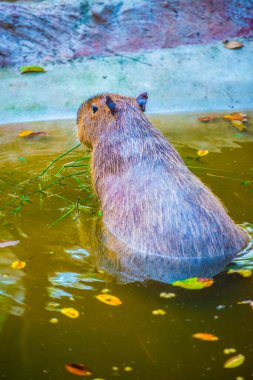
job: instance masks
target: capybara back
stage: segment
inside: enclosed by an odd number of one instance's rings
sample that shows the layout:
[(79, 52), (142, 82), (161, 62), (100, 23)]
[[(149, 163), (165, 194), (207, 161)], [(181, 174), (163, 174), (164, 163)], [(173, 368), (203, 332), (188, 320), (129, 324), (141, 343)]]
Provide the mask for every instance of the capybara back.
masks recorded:
[[(219, 259), (223, 267), (247, 244), (247, 234), (230, 219), (220, 201), (212, 193), (197, 177), (190, 172), (175, 149), (149, 121), (144, 114), (147, 97), (146, 92), (135, 99), (118, 95), (106, 94), (95, 97), (87, 101), (80, 107), (77, 120), (78, 126), (78, 134), (80, 141), (92, 147), (92, 177), (94, 188), (100, 200), (104, 225), (108, 232), (107, 246), (121, 255), (125, 255), (131, 261), (135, 256), (152, 266), (152, 260), (166, 266), (163, 271), (174, 271), (177, 266), (180, 278), (180, 269), (187, 262), (196, 277), (201, 270), (196, 263), (203, 262), (206, 268)], [(186, 273), (182, 273), (182, 277), (189, 277)]]

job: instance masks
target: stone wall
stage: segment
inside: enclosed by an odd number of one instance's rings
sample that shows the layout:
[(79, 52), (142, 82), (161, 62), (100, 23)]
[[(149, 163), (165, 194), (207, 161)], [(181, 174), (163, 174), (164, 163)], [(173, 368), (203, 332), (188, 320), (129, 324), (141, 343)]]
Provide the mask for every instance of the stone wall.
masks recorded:
[(251, 36), (253, 32), (253, 0), (125, 0), (75, 0), (71, 1), (55, 0), (36, 1), (0, 2), (0, 66), (28, 64), (41, 64), (49, 62), (59, 62), (86, 56), (110, 55), (115, 53), (123, 53), (174, 47), (180, 45), (207, 43), (238, 36)]

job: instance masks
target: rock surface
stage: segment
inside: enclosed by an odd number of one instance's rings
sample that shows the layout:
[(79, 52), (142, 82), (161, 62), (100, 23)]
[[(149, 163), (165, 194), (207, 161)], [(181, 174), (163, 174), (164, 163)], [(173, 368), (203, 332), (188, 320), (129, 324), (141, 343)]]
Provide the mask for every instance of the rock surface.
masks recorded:
[(168, 1), (164, 0), (93, 0), (76, 0), (70, 1), (64, 0), (38, 1), (0, 2), (0, 66), (28, 64), (42, 64), (48, 62), (64, 61), (85, 56), (110, 55), (114, 52), (135, 52), (160, 48), (169, 48), (181, 45), (207, 43), (238, 36), (251, 36), (253, 28), (253, 11), (252, 0), (203, 0), (199, 1), (179, 0)]

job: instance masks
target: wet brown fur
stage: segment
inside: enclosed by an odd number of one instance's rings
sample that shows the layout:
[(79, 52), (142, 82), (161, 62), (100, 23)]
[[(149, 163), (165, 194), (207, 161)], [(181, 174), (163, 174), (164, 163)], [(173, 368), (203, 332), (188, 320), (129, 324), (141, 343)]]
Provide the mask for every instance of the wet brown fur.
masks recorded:
[[(221, 203), (201, 181), (190, 172), (175, 149), (164, 137), (159, 131), (154, 128), (140, 108), (135, 98), (127, 97), (113, 94), (103, 94), (91, 98), (80, 106), (77, 117), (78, 135), (81, 142), (93, 148), (91, 163), (93, 186), (100, 200), (105, 225), (112, 237), (108, 243), (111, 250), (118, 250), (114, 247), (125, 245), (121, 250), (121, 254), (128, 252), (128, 257), (134, 257), (135, 254), (144, 259), (152, 257), (157, 258), (160, 266), (160, 258), (170, 258), (179, 269), (184, 260), (194, 264), (195, 260), (205, 260), (205, 268), (212, 267), (212, 259), (221, 258), (223, 266), (231, 260), (247, 243), (247, 234), (233, 222), (226, 213)], [(108, 95), (116, 105), (116, 111), (113, 115), (106, 103)], [(99, 109), (94, 114), (92, 109), (94, 105)], [(116, 239), (119, 243), (111, 243)]]

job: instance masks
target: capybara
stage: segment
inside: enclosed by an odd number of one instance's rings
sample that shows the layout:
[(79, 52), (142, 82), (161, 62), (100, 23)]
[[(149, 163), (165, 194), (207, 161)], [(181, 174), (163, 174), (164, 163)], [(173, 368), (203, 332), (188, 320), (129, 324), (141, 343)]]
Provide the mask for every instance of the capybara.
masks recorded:
[(247, 245), (248, 237), (245, 231), (235, 224), (227, 214), (222, 204), (200, 180), (190, 172), (175, 149), (158, 130), (154, 128), (144, 113), (147, 100), (147, 92), (135, 98), (112, 94), (102, 94), (89, 99), (80, 106), (77, 117), (78, 135), (81, 142), (92, 148), (91, 167), (93, 185), (101, 204), (104, 226), (107, 231), (105, 235), (106, 245), (117, 258), (124, 271), (133, 272), (133, 277), (157, 279), (161, 281), (175, 280), (180, 278), (209, 276), (218, 272)]

